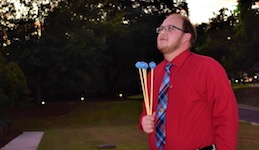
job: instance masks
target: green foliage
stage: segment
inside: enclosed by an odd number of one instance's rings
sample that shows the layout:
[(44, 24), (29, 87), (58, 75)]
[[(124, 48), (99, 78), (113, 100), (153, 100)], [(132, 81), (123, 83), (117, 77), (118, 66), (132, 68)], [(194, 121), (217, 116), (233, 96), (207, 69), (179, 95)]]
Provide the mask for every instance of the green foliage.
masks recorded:
[[(197, 45), (195, 50), (203, 54), (211, 56), (220, 62), (226, 69), (230, 77), (237, 77), (242, 76), (243, 72), (254, 73), (259, 64), (259, 50), (258, 52), (259, 31), (258, 27), (259, 23), (259, 12), (258, 8), (252, 8), (253, 0), (245, 1), (241, 0), (238, 5), (238, 9), (232, 12), (230, 16), (226, 14), (227, 9), (223, 8), (219, 10), (219, 14), (215, 16), (211, 19), (207, 29), (204, 25), (198, 26), (198, 33), (201, 33), (201, 37), (199, 37)], [(204, 43), (201, 42), (206, 39)]]
[[(52, 2), (46, 5), (40, 4), (38, 17), (34, 18), (31, 15), (21, 21), (17, 20), (14, 32), (7, 32), (7, 35), (11, 34), (11, 44), (3, 50), (7, 60), (17, 62), (24, 72), (28, 80), (28, 85), (32, 92), (32, 96), (39, 102), (43, 99), (47, 100), (60, 99), (68, 99), (77, 98), (83, 94), (87, 95), (94, 93), (100, 96), (103, 94), (110, 96), (116, 95), (119, 91), (127, 94), (139, 92), (138, 79), (136, 73), (135, 62), (141, 60), (149, 61), (154, 60), (160, 61), (161, 56), (156, 49), (156, 37), (155, 28), (160, 25), (167, 13), (179, 11), (182, 9), (188, 11), (187, 3), (178, 3), (166, 0), (158, 2), (156, 1), (145, 1), (139, 0), (135, 1), (113, 0), (100, 1), (90, 0), (61, 0), (56, 6)], [(35, 26), (36, 23), (41, 25)]]
[(235, 39), (235, 45), (232, 49), (236, 54), (236, 60), (240, 65), (240, 70), (243, 71), (249, 72), (253, 72), (254, 68), (258, 67), (259, 65), (259, 51), (258, 49), (259, 45), (258, 40), (259, 42), (259, 28), (258, 30), (259, 22), (259, 9), (257, 8), (252, 9), (252, 5), (254, 4), (254, 1), (250, 0), (240, 0), (238, 6), (239, 13), (238, 17), (239, 23), (235, 29), (236, 30)]
[[(225, 8), (221, 8), (223, 9), (219, 10), (219, 14), (212, 18), (210, 24), (207, 26), (203, 24), (198, 27), (198, 33), (202, 33), (202, 34), (201, 38), (200, 36), (197, 44), (198, 48), (198, 52), (212, 57), (221, 63), (227, 70), (230, 75), (234, 71), (234, 67), (232, 64), (233, 59), (235, 56), (231, 51), (232, 39), (234, 35), (234, 25), (236, 21), (234, 16), (233, 15), (229, 16), (226, 15), (227, 9)], [(203, 38), (203, 41), (199, 39)]]
[(16, 63), (12, 62), (10, 62), (6, 63), (2, 57), (0, 57), (0, 96), (1, 104), (0, 112), (7, 104), (11, 105), (20, 104), (28, 100), (26, 96), (28, 96), (28, 92), (26, 80), (24, 75), (22, 71)]
[(1, 74), (3, 74), (4, 78), (4, 83), (2, 87), (2, 96), (5, 100), (5, 96), (7, 97), (8, 101), (8, 103), (12, 105), (17, 104), (19, 104), (24, 102), (27, 100), (28, 100), (26, 96), (28, 96), (28, 91), (26, 81), (24, 76), (22, 72), (18, 66), (15, 63), (11, 62), (7, 64), (4, 69), (1, 69)]

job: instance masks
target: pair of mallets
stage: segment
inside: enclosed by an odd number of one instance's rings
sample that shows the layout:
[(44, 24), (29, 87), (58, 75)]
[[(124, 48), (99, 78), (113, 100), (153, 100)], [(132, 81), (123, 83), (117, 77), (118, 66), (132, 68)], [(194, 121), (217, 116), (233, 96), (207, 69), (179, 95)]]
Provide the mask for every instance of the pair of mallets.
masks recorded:
[[(141, 82), (142, 89), (146, 111), (148, 115), (152, 115), (153, 95), (154, 75), (154, 68), (156, 67), (156, 63), (154, 62), (153, 61), (148, 64), (148, 63), (142, 61), (138, 61), (135, 65), (138, 70), (139, 70), (139, 74)], [(150, 86), (150, 97), (148, 93), (147, 80), (147, 69), (149, 68), (151, 69)]]

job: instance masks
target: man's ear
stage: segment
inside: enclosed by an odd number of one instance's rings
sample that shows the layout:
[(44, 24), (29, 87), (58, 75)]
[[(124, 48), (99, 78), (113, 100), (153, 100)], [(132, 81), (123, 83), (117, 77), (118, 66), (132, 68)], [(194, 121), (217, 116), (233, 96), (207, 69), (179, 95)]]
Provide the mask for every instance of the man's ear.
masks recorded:
[(193, 36), (189, 33), (185, 33), (184, 39), (186, 40), (184, 41), (190, 41), (191, 40), (191, 36)]

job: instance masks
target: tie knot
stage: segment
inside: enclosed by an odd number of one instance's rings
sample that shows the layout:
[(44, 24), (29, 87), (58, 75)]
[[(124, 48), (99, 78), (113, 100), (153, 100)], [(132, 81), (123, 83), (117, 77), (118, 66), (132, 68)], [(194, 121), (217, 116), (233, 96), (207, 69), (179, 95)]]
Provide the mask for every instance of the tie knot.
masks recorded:
[(165, 68), (166, 71), (169, 75), (170, 73), (170, 68), (174, 65), (172, 63), (168, 63)]

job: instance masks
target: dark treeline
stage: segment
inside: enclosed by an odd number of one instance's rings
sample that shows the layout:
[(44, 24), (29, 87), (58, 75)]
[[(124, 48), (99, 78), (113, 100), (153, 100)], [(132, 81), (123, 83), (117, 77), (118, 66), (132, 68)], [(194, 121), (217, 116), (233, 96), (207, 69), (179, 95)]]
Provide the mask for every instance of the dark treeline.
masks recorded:
[(200, 35), (198, 42), (196, 46), (196, 51), (207, 55), (211, 56), (220, 62), (225, 68), (230, 78), (242, 78), (244, 73), (247, 73), (250, 77), (259, 72), (259, 51), (258, 47), (259, 35), (259, 31), (258, 27), (259, 23), (259, 6), (257, 1), (257, 5), (254, 0), (239, 0), (238, 3), (237, 9), (231, 12), (231, 16), (227, 15), (227, 8), (220, 9), (218, 13), (210, 20), (209, 24), (202, 24), (197, 27), (198, 31)]
[[(130, 95), (140, 93), (140, 89), (137, 71), (134, 65), (139, 60), (160, 62), (163, 56), (156, 50), (156, 37), (155, 28), (159, 26), (167, 14), (173, 12), (185, 12), (188, 16), (188, 3), (174, 3), (170, 0), (150, 1), (137, 0), (133, 1), (123, 0), (108, 0), (104, 1), (88, 0), (63, 0), (58, 3), (40, 4), (37, 16), (33, 15), (19, 19), (8, 20), (3, 13), (1, 19), (5, 24), (1, 23), (1, 38), (0, 79), (0, 97), (12, 104), (23, 101), (38, 102), (45, 98), (46, 101), (69, 100), (78, 99), (83, 95), (87, 97), (113, 97), (121, 93), (125, 95)], [(253, 1), (244, 1), (240, 0), (237, 10), (232, 12), (230, 16), (226, 16), (226, 9), (222, 8), (211, 20), (209, 24), (203, 24), (197, 25), (199, 37), (193, 51), (211, 56), (220, 62), (226, 69), (230, 77), (235, 77), (239, 76), (244, 72), (252, 72), (259, 64), (258, 35), (258, 8), (252, 8)], [(10, 27), (7, 23), (15, 25)]]

